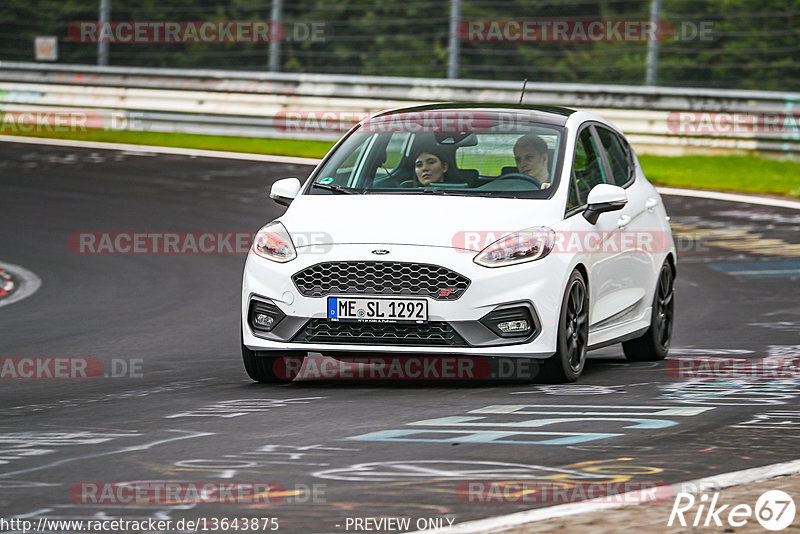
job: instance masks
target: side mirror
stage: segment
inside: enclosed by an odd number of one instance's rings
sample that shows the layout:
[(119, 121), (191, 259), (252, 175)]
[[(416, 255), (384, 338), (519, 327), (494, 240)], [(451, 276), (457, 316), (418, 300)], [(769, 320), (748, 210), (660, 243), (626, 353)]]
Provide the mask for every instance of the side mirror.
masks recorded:
[(587, 207), (583, 214), (584, 218), (589, 222), (594, 225), (602, 213), (620, 210), (626, 205), (628, 200), (626, 191), (621, 187), (609, 184), (597, 184), (589, 193), (587, 201)]
[(277, 180), (272, 186), (269, 196), (277, 203), (284, 206), (289, 206), (292, 201), (298, 194), (302, 186), (299, 180), (293, 177)]

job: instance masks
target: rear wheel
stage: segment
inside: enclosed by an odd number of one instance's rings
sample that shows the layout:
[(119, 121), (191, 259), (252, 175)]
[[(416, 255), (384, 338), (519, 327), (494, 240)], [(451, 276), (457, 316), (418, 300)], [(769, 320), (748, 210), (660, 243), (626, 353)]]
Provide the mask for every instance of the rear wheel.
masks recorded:
[(557, 338), (557, 353), (543, 362), (540, 375), (544, 381), (557, 383), (566, 382), (574, 382), (580, 376), (585, 364), (588, 336), (588, 317), (589, 305), (587, 287), (584, 279), (580, 272), (576, 270), (570, 276), (564, 296), (561, 308)]
[(305, 357), (305, 353), (290, 353), (273, 351), (269, 352), (261, 351), (257, 353), (245, 346), (242, 338), (241, 349), (245, 369), (249, 377), (256, 382), (265, 383), (287, 383), (292, 381), (298, 374)]
[(630, 361), (653, 361), (662, 360), (666, 357), (670, 344), (674, 318), (674, 276), (670, 266), (666, 261), (661, 269), (654, 296), (650, 328), (640, 337), (622, 343), (623, 349), (626, 358)]

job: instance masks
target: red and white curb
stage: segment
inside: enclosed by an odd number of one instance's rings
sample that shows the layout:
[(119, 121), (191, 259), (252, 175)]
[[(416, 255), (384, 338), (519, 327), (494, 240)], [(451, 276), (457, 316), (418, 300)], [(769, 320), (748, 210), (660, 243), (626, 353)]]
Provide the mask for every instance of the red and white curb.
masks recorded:
[(41, 279), (36, 275), (30, 271), (19, 266), (0, 262), (0, 307), (1, 307), (17, 302), (34, 294), (41, 286)]
[(12, 277), (6, 272), (2, 269), (0, 269), (0, 299), (1, 299), (13, 291), (15, 285)]

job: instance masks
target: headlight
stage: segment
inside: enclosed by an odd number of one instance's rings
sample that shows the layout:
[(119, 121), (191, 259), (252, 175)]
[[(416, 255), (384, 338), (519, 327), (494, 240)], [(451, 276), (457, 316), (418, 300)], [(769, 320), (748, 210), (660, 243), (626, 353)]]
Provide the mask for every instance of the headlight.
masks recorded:
[(262, 228), (255, 237), (252, 249), (258, 255), (273, 261), (282, 263), (290, 261), (297, 257), (296, 251), (288, 232), (280, 222), (275, 221)]
[(541, 259), (549, 254), (553, 248), (555, 240), (554, 231), (548, 228), (533, 228), (505, 236), (482, 250), (473, 260), (477, 264), (488, 268), (507, 266)]

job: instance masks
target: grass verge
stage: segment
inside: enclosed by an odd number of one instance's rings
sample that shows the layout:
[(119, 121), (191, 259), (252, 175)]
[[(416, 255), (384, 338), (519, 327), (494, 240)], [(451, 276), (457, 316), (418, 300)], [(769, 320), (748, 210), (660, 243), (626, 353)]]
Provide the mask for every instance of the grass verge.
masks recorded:
[(640, 162), (648, 179), (657, 185), (726, 191), (743, 192), (800, 198), (800, 161), (782, 161), (752, 156), (668, 156), (638, 155)]
[[(800, 161), (781, 161), (752, 156), (668, 156), (640, 155), (639, 159), (647, 177), (653, 183), (666, 186), (786, 196), (800, 199)], [(56, 132), (24, 133), (20, 135), (107, 142), (175, 147), (315, 158), (322, 158), (332, 146), (334, 142), (203, 135), (179, 133), (118, 131), (97, 131), (54, 133)]]
[[(334, 142), (290, 139), (275, 139), (228, 136), (217, 136), (181, 133), (89, 130), (80, 132), (20, 132), (18, 135), (33, 137), (42, 137), (75, 140), (186, 148), (301, 157), (322, 158), (333, 147)], [(5, 135), (17, 135), (13, 132), (1, 132)]]

